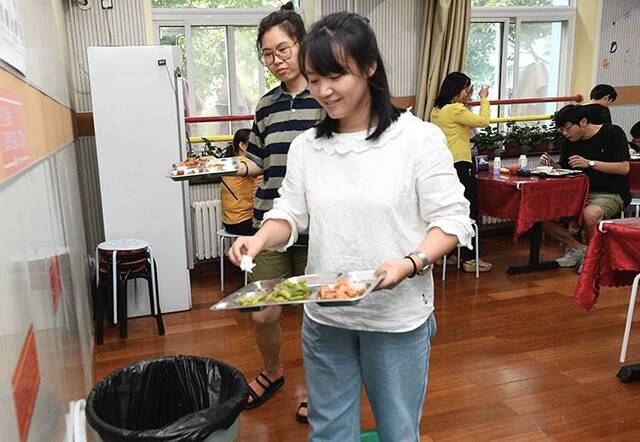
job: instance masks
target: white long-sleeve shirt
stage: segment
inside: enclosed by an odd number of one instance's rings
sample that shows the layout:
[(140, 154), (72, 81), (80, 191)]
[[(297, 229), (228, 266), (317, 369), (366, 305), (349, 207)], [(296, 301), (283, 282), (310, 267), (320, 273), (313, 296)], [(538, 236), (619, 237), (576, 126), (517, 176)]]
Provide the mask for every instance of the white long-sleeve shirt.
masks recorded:
[[(315, 128), (307, 130), (292, 142), (288, 155), (286, 176), (272, 210), (265, 215), (265, 219), (284, 219), (291, 227), (291, 236), (282, 251), (295, 242), (299, 231), (309, 231), (307, 274), (325, 273), (375, 269), (388, 260), (405, 256), (419, 246), (429, 229), (438, 227), (448, 234), (456, 235), (460, 244), (469, 246), (473, 232), (469, 216), (469, 204), (456, 174), (444, 134), (434, 125), (425, 122), (405, 111), (376, 141), (366, 141), (367, 131), (355, 133), (337, 133), (330, 137), (315, 138)], [(325, 325), (366, 331), (403, 332), (415, 329), (425, 322), (433, 311), (433, 280), (430, 272), (403, 281), (393, 289), (373, 292), (356, 306), (342, 307), (321, 307), (313, 303), (305, 304), (305, 311), (310, 318)]]

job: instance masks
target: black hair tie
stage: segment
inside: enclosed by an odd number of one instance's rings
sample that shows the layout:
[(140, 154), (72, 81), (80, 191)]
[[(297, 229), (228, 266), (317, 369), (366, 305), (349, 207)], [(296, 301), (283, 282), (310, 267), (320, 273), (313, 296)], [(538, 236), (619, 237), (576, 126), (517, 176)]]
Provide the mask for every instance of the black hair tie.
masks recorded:
[(409, 260), (412, 264), (413, 268), (413, 273), (408, 277), (411, 278), (412, 278), (417, 274), (418, 270), (414, 260), (409, 256), (411, 255), (408, 255), (404, 257), (404, 258)]

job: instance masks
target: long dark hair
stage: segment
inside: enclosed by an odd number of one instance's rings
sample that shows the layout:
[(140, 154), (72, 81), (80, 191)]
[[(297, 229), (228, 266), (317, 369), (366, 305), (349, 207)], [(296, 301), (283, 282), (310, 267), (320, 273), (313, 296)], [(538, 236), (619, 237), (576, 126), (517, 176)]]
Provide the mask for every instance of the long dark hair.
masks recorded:
[(471, 79), (465, 74), (461, 72), (452, 72), (446, 76), (441, 86), (437, 97), (435, 101), (435, 107), (442, 108), (446, 105), (451, 103), (454, 97), (458, 95), (463, 90), (471, 85)]
[[(353, 13), (345, 12), (339, 12), (325, 17), (315, 24), (309, 32), (300, 48), (299, 55), (299, 65), (303, 74), (307, 79), (306, 62), (319, 75), (324, 76), (349, 73), (347, 66), (347, 58), (352, 58), (355, 62), (361, 75), (366, 76), (371, 66), (376, 65), (376, 70), (372, 76), (368, 77), (368, 83), (371, 96), (371, 122), (376, 121), (377, 125), (373, 133), (368, 136), (366, 140), (376, 140), (399, 116), (401, 111), (393, 106), (386, 74), (375, 35), (365, 18)], [(316, 136), (319, 138), (324, 136), (331, 137), (337, 130), (338, 122), (327, 115), (317, 126)]]
[(278, 26), (293, 40), (301, 43), (306, 34), (305, 26), (301, 16), (294, 11), (293, 3), (289, 1), (281, 7), (279, 11), (273, 12), (262, 19), (259, 24), (258, 29), (258, 33), (256, 43), (256, 48), (259, 53), (261, 49), (261, 41), (265, 33), (274, 27)]

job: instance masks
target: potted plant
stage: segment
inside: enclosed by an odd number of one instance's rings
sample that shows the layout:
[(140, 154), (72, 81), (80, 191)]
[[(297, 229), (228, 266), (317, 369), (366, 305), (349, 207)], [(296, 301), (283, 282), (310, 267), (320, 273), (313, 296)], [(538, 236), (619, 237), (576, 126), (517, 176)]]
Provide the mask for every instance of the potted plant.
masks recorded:
[(555, 136), (556, 132), (555, 128), (553, 124), (549, 126), (546, 125), (538, 126), (535, 131), (532, 138), (532, 145), (531, 152), (536, 152), (540, 153), (547, 152), (553, 149), (553, 143)]
[(470, 141), (473, 143), (478, 155), (487, 155), (490, 157), (494, 156), (496, 152), (502, 147), (502, 143), (504, 139), (504, 135), (500, 133), (497, 127), (487, 126), (473, 136)]
[(520, 125), (515, 122), (507, 122), (507, 131), (504, 137), (504, 156), (513, 157), (528, 153), (531, 149), (532, 143), (536, 129), (532, 126)]

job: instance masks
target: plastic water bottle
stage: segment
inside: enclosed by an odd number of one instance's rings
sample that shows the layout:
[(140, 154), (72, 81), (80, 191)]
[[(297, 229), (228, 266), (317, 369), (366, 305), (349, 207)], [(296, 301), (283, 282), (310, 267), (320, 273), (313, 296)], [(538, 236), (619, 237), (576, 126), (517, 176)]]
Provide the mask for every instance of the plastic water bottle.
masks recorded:
[(494, 176), (498, 176), (500, 175), (501, 163), (501, 159), (499, 156), (495, 156), (497, 157), (494, 157), (493, 166), (493, 174)]
[(519, 158), (519, 163), (520, 169), (527, 169), (528, 162), (527, 159), (526, 155), (522, 154)]

